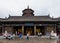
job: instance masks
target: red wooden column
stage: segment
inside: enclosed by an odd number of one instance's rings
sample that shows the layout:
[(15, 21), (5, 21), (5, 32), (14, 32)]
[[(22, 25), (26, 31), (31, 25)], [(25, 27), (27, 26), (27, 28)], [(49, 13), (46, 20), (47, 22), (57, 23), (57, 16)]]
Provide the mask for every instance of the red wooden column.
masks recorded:
[(36, 25), (34, 25), (34, 35), (36, 35)]
[(24, 25), (22, 25), (22, 33), (24, 36)]

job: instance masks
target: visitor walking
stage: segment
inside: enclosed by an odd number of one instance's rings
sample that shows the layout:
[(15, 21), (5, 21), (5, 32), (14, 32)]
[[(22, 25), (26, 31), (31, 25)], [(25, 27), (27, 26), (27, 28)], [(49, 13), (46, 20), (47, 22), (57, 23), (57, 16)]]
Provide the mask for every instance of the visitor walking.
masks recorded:
[(19, 38), (22, 39), (22, 33), (20, 31), (19, 36)]

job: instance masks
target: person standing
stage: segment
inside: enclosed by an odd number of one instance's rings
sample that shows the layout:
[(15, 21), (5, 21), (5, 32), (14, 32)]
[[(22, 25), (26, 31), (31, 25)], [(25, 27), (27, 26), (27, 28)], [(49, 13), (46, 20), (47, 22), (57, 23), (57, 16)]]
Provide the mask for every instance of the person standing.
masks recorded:
[(29, 33), (27, 33), (27, 35), (26, 39), (29, 40)]
[(40, 32), (38, 32), (38, 37), (42, 36), (42, 33)]
[(38, 36), (39, 38), (40, 34), (38, 31)]

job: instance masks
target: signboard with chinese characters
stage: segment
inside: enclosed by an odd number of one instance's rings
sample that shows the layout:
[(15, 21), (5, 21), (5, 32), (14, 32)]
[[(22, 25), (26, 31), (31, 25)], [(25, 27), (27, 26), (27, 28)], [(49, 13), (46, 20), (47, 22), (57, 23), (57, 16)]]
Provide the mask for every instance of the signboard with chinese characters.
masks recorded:
[(32, 23), (26, 23), (23, 25), (28, 26), (34, 26), (34, 24)]

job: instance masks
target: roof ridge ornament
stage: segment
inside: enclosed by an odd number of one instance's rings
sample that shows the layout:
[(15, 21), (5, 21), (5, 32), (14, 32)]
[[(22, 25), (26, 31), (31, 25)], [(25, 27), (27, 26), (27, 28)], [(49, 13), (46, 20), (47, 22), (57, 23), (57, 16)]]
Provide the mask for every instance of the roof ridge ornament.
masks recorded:
[(9, 13), (9, 18), (11, 16)]
[(27, 9), (29, 9), (29, 5), (28, 4)]

